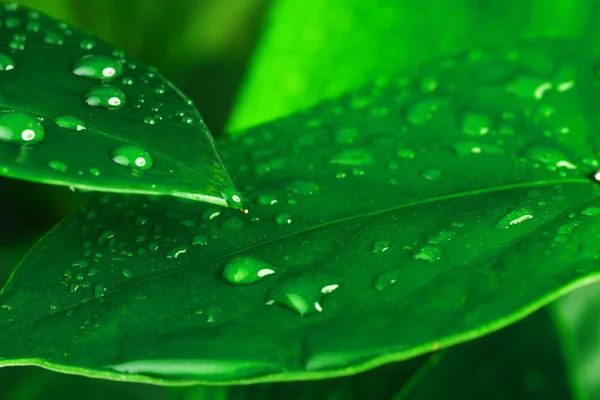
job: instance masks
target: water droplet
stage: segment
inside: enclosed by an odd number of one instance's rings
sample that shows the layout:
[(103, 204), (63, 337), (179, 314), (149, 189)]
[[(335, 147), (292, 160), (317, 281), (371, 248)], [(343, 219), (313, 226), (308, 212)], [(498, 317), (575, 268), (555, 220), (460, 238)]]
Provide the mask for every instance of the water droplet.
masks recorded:
[(102, 107), (111, 110), (118, 109), (124, 106), (126, 99), (125, 94), (118, 88), (108, 85), (101, 85), (91, 89), (84, 94), (84, 101), (89, 105), (95, 107)]
[(430, 262), (436, 261), (440, 259), (442, 255), (442, 251), (439, 247), (431, 245), (427, 245), (419, 248), (413, 253), (412, 258), (415, 260), (422, 260)]
[(62, 34), (53, 32), (46, 32), (45, 36), (44, 37), (44, 42), (49, 44), (54, 45), (60, 46), (64, 44), (64, 37)]
[(303, 195), (311, 195), (319, 191), (319, 187), (316, 182), (310, 181), (303, 181), (299, 180), (297, 181), (293, 181), (286, 184), (285, 187), (288, 190), (296, 194)]
[(600, 216), (600, 207), (588, 207), (582, 211), (582, 215), (589, 216)]
[(372, 154), (363, 150), (358, 149), (354, 150), (346, 150), (338, 153), (329, 159), (330, 163), (335, 164), (356, 166), (365, 165), (370, 165), (375, 163), (375, 159)]
[(357, 129), (353, 127), (343, 127), (334, 132), (334, 142), (337, 144), (350, 144), (355, 142), (359, 135), (359, 133)]
[(94, 296), (95, 298), (99, 298), (103, 297), (107, 288), (106, 287), (104, 284), (97, 284), (94, 288)]
[(556, 149), (547, 147), (540, 147), (536, 146), (528, 149), (524, 156), (543, 163), (547, 165), (550, 169), (561, 168), (572, 169), (576, 169), (577, 167), (567, 159), (566, 155)]
[(124, 70), (123, 65), (119, 60), (111, 57), (98, 55), (86, 55), (76, 62), (74, 63), (72, 71), (75, 75), (101, 80), (116, 78), (120, 77), (122, 75)]
[(379, 274), (376, 279), (373, 286), (377, 290), (383, 290), (387, 287), (395, 283), (396, 283), (400, 270), (396, 269), (394, 270), (386, 271)]
[(388, 250), (390, 245), (390, 241), (378, 241), (374, 243), (372, 251), (375, 253), (382, 253)]
[(276, 215), (273, 219), (273, 220), (277, 225), (282, 226), (290, 224), (292, 221), (292, 215), (288, 213), (281, 213)]
[(266, 304), (271, 305), (276, 303), (287, 307), (296, 312), (301, 316), (311, 313), (318, 312), (322, 312), (323, 308), (321, 304), (323, 297), (335, 291), (339, 286), (333, 278), (323, 274), (313, 273), (297, 273), (282, 281), (278, 281), (268, 294)]
[(565, 235), (567, 234), (571, 234), (573, 232), (574, 228), (578, 226), (581, 222), (582, 221), (573, 221), (559, 227), (557, 230), (557, 233)]
[(98, 176), (100, 175), (100, 171), (98, 169), (94, 168), (90, 168), (89, 170), (90, 174), (92, 174), (94, 176)]
[(254, 283), (259, 281), (265, 277), (274, 274), (275, 272), (274, 268), (269, 264), (261, 260), (252, 257), (242, 256), (230, 261), (225, 267), (222, 274), (224, 280), (232, 284), (243, 285)]
[(278, 202), (275, 196), (271, 194), (261, 194), (257, 199), (258, 204), (263, 205), (273, 205), (277, 203)]
[(117, 148), (111, 152), (110, 156), (115, 163), (125, 166), (137, 169), (144, 170), (150, 169), (152, 166), (152, 159), (149, 153), (137, 146), (124, 145)]
[(71, 130), (80, 131), (86, 129), (85, 125), (82, 120), (77, 117), (73, 116), (60, 116), (55, 118), (55, 123), (60, 127)]
[(550, 90), (552, 87), (551, 83), (537, 77), (521, 75), (510, 81), (506, 87), (506, 91), (513, 93), (522, 98), (530, 98), (532, 97), (538, 100), (542, 99), (546, 91)]
[(512, 211), (503, 217), (495, 226), (496, 229), (507, 229), (512, 226), (518, 225), (525, 221), (529, 220), (533, 218), (532, 210), (526, 207), (521, 207)]
[(211, 220), (217, 218), (221, 213), (221, 208), (211, 207), (209, 207), (204, 211), (202, 215), (202, 219), (207, 220)]
[(170, 259), (178, 258), (180, 256), (186, 253), (188, 249), (187, 248), (186, 246), (179, 246), (170, 250), (166, 253), (166, 257)]
[(434, 181), (438, 180), (442, 178), (442, 171), (438, 169), (428, 169), (421, 171), (420, 176), (425, 179), (430, 181)]
[(22, 112), (9, 112), (0, 112), (0, 140), (13, 143), (34, 143), (41, 142), (44, 138), (44, 128), (37, 118)]
[(49, 166), (57, 171), (62, 172), (66, 172), (68, 168), (67, 165), (59, 161), (53, 160), (55, 161), (50, 161), (48, 164)]
[(464, 156), (474, 154), (504, 154), (505, 150), (497, 146), (469, 141), (463, 141), (457, 143), (453, 145), (455, 152), (460, 156)]
[(145, 123), (150, 125), (154, 125), (156, 123), (156, 119), (152, 117), (145, 117), (143, 121)]
[(0, 53), (0, 71), (6, 71), (13, 70), (15, 67), (15, 63), (13, 59), (9, 56), (2, 53)]
[(462, 131), (467, 134), (473, 136), (481, 136), (485, 135), (490, 131), (491, 123), (490, 118), (485, 114), (472, 112), (468, 112), (463, 114), (461, 126)]
[(207, 236), (200, 234), (192, 237), (191, 242), (194, 245), (198, 245), (203, 246), (207, 244), (208, 240)]
[(397, 155), (402, 158), (408, 159), (412, 159), (415, 157), (415, 153), (414, 150), (406, 148), (402, 148), (397, 151)]

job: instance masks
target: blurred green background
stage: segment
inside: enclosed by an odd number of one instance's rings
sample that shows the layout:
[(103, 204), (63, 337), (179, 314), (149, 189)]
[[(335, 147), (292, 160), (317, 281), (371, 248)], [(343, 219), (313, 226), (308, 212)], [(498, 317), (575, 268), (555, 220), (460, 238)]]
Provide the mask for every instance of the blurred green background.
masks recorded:
[[(571, 37), (592, 43), (600, 38), (600, 0), (91, 0), (23, 0), (18, 2), (90, 31), (157, 68), (193, 99), (214, 136), (226, 134), (239, 135), (243, 128), (288, 115), (390, 73), (414, 69), (420, 62), (465, 49), (538, 37)], [(254, 386), (251, 390), (219, 388), (168, 389), (145, 385), (108, 382), (59, 374), (32, 367), (0, 369), (0, 399), (20, 400), (39, 399), (161, 399), (290, 398), (304, 393), (309, 398), (337, 399), (354, 398), (525, 398), (529, 399), (600, 398), (600, 364), (598, 311), (600, 306), (599, 290), (593, 284), (505, 331), (474, 342), (465, 352), (486, 355), (483, 359), (449, 351), (439, 362), (424, 358), (397, 365), (383, 367), (351, 379), (317, 382), (313, 384)], [(90, 198), (65, 189), (0, 178), (0, 279), (3, 283), (29, 247), (56, 223)], [(545, 366), (535, 373), (522, 372), (517, 365), (528, 365), (532, 358), (544, 360)], [(418, 383), (429, 378), (442, 383), (443, 392), (424, 389)], [(450, 371), (463, 367), (464, 373), (454, 376)]]

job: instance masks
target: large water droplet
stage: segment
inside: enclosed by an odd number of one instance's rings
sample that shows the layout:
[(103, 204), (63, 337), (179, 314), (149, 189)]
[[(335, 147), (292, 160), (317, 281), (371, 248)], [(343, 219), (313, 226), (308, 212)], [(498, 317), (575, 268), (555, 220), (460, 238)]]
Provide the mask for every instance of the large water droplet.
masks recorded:
[(0, 71), (6, 71), (11, 70), (15, 68), (15, 63), (13, 59), (9, 56), (2, 53), (0, 53)]
[(71, 130), (80, 131), (84, 130), (86, 127), (82, 120), (77, 117), (73, 116), (60, 116), (55, 118), (55, 123), (60, 127)]
[(273, 287), (267, 296), (266, 304), (271, 305), (277, 303), (287, 307), (298, 313), (301, 316), (311, 313), (324, 311), (321, 303), (324, 296), (329, 294), (336, 290), (339, 286), (333, 278), (322, 274), (310, 273), (298, 273), (278, 283)]
[(500, 220), (495, 226), (496, 229), (508, 229), (509, 227), (521, 224), (523, 222), (533, 218), (532, 211), (530, 208), (524, 207), (520, 207), (510, 212), (500, 219)]
[(76, 75), (101, 80), (110, 79), (120, 77), (123, 73), (123, 64), (116, 59), (107, 56), (95, 55), (86, 55), (76, 62), (73, 66), (72, 72)]
[(600, 207), (588, 207), (582, 211), (582, 215), (589, 216), (600, 216)]
[(100, 107), (112, 110), (115, 109), (119, 109), (124, 106), (126, 99), (125, 94), (118, 88), (108, 85), (100, 85), (89, 90), (84, 96), (84, 101), (89, 105), (95, 107)]
[(267, 276), (275, 273), (274, 268), (269, 264), (263, 261), (253, 257), (241, 256), (232, 260), (224, 267), (222, 275), (224, 280), (230, 283), (238, 285), (245, 285), (257, 282)]
[(8, 142), (21, 144), (26, 143), (34, 143), (41, 142), (44, 138), (44, 128), (37, 118), (25, 113), (21, 112), (4, 111), (6, 112), (0, 112), (0, 140)]
[(113, 161), (118, 164), (125, 166), (142, 170), (146, 170), (152, 168), (152, 159), (149, 153), (137, 146), (123, 145), (112, 151), (110, 155)]

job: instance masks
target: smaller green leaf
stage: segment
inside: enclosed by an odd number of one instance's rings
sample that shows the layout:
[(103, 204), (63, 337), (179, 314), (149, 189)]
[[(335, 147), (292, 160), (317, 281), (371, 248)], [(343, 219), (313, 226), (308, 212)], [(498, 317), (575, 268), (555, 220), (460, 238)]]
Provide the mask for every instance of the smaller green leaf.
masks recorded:
[(241, 208), (239, 197), (215, 149), (212, 137), (192, 102), (154, 69), (127, 55), (119, 49), (71, 26), (34, 11), (6, 3), (0, 10), (0, 77), (0, 175), (51, 184), (65, 185), (84, 190), (97, 190), (113, 192), (169, 195)]

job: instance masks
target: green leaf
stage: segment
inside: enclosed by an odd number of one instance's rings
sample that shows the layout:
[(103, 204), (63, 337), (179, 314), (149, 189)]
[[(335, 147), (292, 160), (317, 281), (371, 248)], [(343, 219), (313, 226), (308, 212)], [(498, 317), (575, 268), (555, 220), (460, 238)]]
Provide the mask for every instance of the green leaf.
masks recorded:
[(543, 309), (513, 325), (480, 339), (448, 349), (435, 366), (431, 367), (427, 374), (412, 387), (406, 386), (392, 400), (461, 399), (524, 399), (557, 400), (574, 398), (563, 350), (562, 337), (556, 329), (549, 310)]
[(600, 283), (595, 283), (570, 293), (553, 304), (553, 308), (556, 318), (564, 331), (564, 334), (570, 338), (569, 344), (575, 360), (571, 366), (583, 393), (588, 397), (581, 398), (597, 399), (600, 395), (600, 387), (598, 362), (600, 355), (600, 324), (598, 318), (598, 311), (600, 307)]
[(276, 381), (323, 378), (351, 374), (479, 337), (509, 324), (589, 280), (598, 272), (600, 221), (600, 189), (591, 176), (598, 166), (598, 79), (592, 72), (597, 58), (577, 41), (554, 40), (526, 43), (518, 47), (476, 50), (426, 65), (416, 77), (392, 77), (298, 115), (248, 132), (241, 141), (221, 140), (219, 148), (237, 180), (246, 183), (245, 192), (252, 205), (248, 214), (170, 198), (107, 195), (66, 220), (37, 244), (15, 272), (0, 296), (0, 338), (0, 363), (41, 365), (71, 372), (117, 379), (172, 384)]
[(65, 23), (12, 4), (6, 4), (0, 10), (3, 26), (0, 36), (0, 73), (3, 77), (0, 92), (0, 175), (52, 184), (68, 185), (83, 190), (98, 190), (114, 192), (170, 195), (226, 205), (226, 201), (237, 207), (233, 184), (215, 150), (212, 138), (192, 102), (157, 72), (110, 45)]
[(586, 0), (505, 0), (501, 2), (472, 0), (447, 1), (443, 0), (377, 0), (366, 2), (362, 0), (331, 0), (324, 2), (317, 0), (276, 0), (265, 25), (236, 108), (228, 126), (237, 136), (237, 130), (287, 115), (357, 88), (379, 76), (413, 69), (423, 62), (458, 51), (493, 43), (511, 43), (518, 39), (540, 37), (582, 37), (586, 27), (598, 26), (595, 5)]

